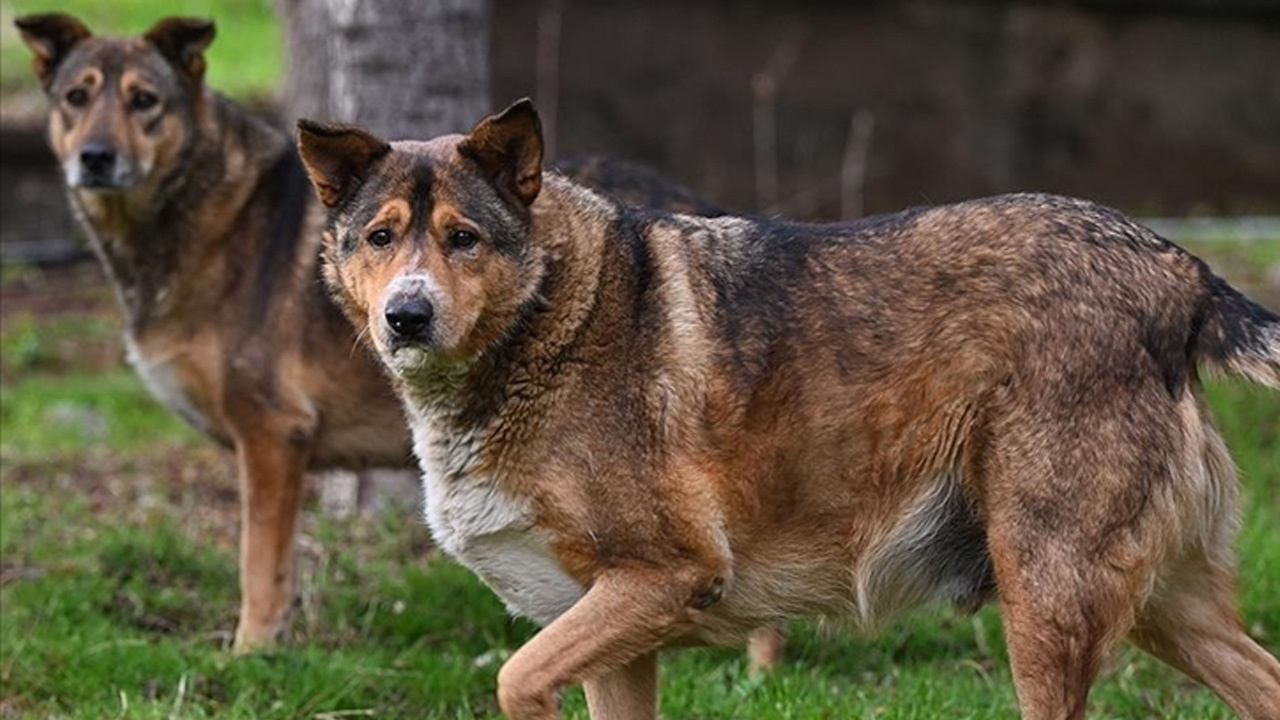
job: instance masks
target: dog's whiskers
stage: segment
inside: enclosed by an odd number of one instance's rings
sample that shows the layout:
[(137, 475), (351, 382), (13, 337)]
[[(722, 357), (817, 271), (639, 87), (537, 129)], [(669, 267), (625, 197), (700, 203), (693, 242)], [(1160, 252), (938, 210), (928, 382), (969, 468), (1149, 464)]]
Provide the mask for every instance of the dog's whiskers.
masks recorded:
[(349, 357), (354, 357), (357, 349), (360, 347), (362, 341), (370, 329), (368, 324), (365, 324), (359, 331), (353, 341)]

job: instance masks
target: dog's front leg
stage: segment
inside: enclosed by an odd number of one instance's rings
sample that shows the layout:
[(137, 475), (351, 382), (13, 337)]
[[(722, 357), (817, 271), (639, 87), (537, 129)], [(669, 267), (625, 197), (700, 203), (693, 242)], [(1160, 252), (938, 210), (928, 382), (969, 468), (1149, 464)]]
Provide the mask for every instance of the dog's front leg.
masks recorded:
[(650, 652), (634, 659), (623, 667), (600, 676), (584, 679), (584, 688), (590, 715), (593, 720), (649, 720), (655, 717), (657, 700), (657, 652)]
[(294, 532), (299, 508), (303, 475), (307, 462), (309, 444), (294, 442), (279, 433), (259, 430), (241, 435), (236, 445), (241, 495), (240, 564), (241, 606), (234, 647), (239, 653), (269, 644), (283, 631), (293, 600), (292, 574)]
[(686, 569), (670, 573), (652, 569), (641, 571), (614, 571), (601, 576), (575, 605), (539, 633), (504, 665), (498, 676), (498, 699), (504, 713), (513, 720), (553, 720), (559, 716), (557, 692), (571, 683), (586, 681), (592, 720), (644, 720), (655, 717), (657, 696), (655, 651), (667, 641), (693, 629), (700, 611), (719, 598), (724, 586), (723, 577), (713, 572)]

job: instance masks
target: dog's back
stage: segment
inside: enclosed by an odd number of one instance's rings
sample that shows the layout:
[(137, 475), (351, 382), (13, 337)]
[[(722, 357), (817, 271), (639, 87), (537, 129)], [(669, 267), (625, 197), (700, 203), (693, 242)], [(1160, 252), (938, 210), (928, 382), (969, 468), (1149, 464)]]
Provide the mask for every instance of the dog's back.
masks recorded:
[[(655, 258), (683, 257), (702, 323), (665, 323), (669, 335), (649, 347), (699, 349), (653, 358), (655, 368), (683, 367), (707, 387), (696, 466), (709, 468), (715, 497), (752, 497), (743, 516), (726, 522), (727, 543), (733, 547), (735, 587), (701, 625), (715, 635), (718, 617), (789, 611), (851, 612), (869, 627), (919, 601), (948, 600), (970, 609), (999, 589), (1024, 708), (1078, 708), (1103, 651), (1127, 632), (1139, 644), (1214, 686), (1244, 717), (1273, 717), (1280, 708), (1280, 667), (1240, 632), (1230, 604), (1238, 493), (1233, 467), (1201, 396), (1200, 369), (1227, 372), (1280, 388), (1280, 318), (1239, 294), (1196, 258), (1109, 209), (1079, 200), (1021, 194), (919, 210), (842, 226), (812, 226), (764, 221), (657, 219), (638, 238)], [(670, 280), (649, 291), (648, 314), (660, 315), (681, 304)], [(655, 387), (650, 405), (668, 408), (679, 402)], [(634, 275), (660, 277), (664, 272), (637, 261)], [(1038, 678), (1064, 675), (1065, 687), (1046, 688)], [(709, 335), (680, 341), (682, 332)]]
[[(972, 607), (995, 583), (982, 529), (989, 514), (988, 464), (999, 442), (1022, 448), (1019, 463), (1039, 465), (1018, 487), (1047, 535), (1065, 537), (1147, 514), (1207, 462), (1188, 439), (1213, 435), (1200, 404), (1196, 363), (1249, 371), (1276, 384), (1275, 316), (1245, 300), (1192, 256), (1107, 208), (1058, 197), (1023, 194), (923, 209), (836, 226), (621, 213), (608, 232), (617, 285), (601, 292), (621, 309), (665, 322), (609, 320), (583, 346), (607, 348), (612, 358), (587, 357), (582, 362), (607, 369), (586, 379), (580, 403), (635, 393), (634, 366), (651, 379), (640, 407), (663, 408), (664, 415), (639, 420), (636, 436), (690, 437), (725, 496), (752, 496), (762, 516), (746, 515), (740, 543), (728, 529), (737, 558), (761, 554), (759, 586), (791, 595), (799, 578), (767, 575), (796, 564), (778, 554), (792, 537), (831, 538), (831, 567), (811, 566), (812, 600), (855, 610), (868, 624), (908, 603), (942, 596)], [(1168, 532), (1190, 541), (1202, 521), (1170, 506)], [(1109, 513), (1083, 528), (1071, 510), (1092, 497)], [(1209, 508), (1232, 482), (1218, 472), (1193, 506)], [(610, 528), (627, 513), (605, 506), (591, 524)], [(829, 580), (853, 562), (852, 593)], [(847, 518), (876, 506), (868, 520), (848, 529)], [(633, 325), (638, 331), (627, 339), (612, 338), (613, 328)], [(580, 190), (551, 183), (551, 193)], [(1165, 457), (1185, 458), (1172, 471)], [(738, 573), (739, 591), (753, 585)], [(1092, 551), (1106, 553), (1106, 537)]]
[[(1280, 665), (1241, 632), (1232, 597), (1238, 493), (1233, 466), (1203, 399), (1199, 376), (1206, 368), (1280, 387), (1280, 318), (1240, 295), (1196, 258), (1111, 210), (1081, 201), (1041, 195), (1017, 195), (929, 208), (837, 226), (623, 214), (611, 223), (605, 262), (622, 268), (602, 293), (614, 315), (582, 343), (613, 356), (582, 358), (594, 371), (572, 406), (640, 440), (579, 452), (614, 454), (593, 469), (630, 489), (587, 506), (594, 547), (645, 554), (633, 533), (644, 517), (701, 519), (695, 527), (720, 527), (732, 558), (732, 589), (699, 615), (696, 633), (715, 642), (768, 617), (800, 611), (850, 615), (871, 628), (910, 605), (943, 599), (971, 609), (998, 592), (1024, 712), (1031, 717), (1078, 716), (1101, 658), (1123, 636), (1214, 687), (1242, 717), (1274, 718), (1280, 710)], [(637, 474), (657, 457), (661, 467), (697, 468), (679, 480)], [(714, 536), (687, 530), (666, 540), (688, 547), (714, 547)], [(637, 421), (592, 402), (601, 396), (641, 412)], [(718, 498), (711, 511), (689, 510), (690, 497)], [(549, 193), (579, 193), (551, 183)]]

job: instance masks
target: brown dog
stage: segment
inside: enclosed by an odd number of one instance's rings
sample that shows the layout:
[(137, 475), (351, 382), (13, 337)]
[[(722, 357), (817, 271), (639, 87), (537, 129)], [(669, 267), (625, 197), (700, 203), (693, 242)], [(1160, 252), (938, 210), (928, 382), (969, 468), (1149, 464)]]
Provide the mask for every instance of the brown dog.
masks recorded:
[(216, 32), (210, 21), (178, 18), (164, 19), (140, 37), (97, 38), (75, 17), (55, 14), (21, 17), (15, 22), (35, 55), (35, 69), (50, 99), (49, 140), (64, 171), (70, 201), (115, 286), (126, 315), (125, 330), (129, 359), (154, 394), (183, 417), (236, 452), (241, 490), (240, 578), (242, 602), (234, 646), (242, 651), (272, 641), (284, 627), (292, 601), (292, 551), (303, 473), (309, 468), (407, 465), (412, 459), (402, 415), (379, 368), (364, 351), (354, 350), (355, 334), (318, 286), (318, 234), (307, 180), (285, 134), (204, 86), (204, 51)]
[(1211, 687), (1243, 718), (1280, 719), (1280, 664), (1244, 634), (1233, 597), (1237, 486), (1230, 460), (1202, 399), (1198, 368), (1214, 368), (1280, 387), (1280, 319), (1240, 295), (1195, 258), (1107, 208), (1058, 196), (1012, 195), (829, 226), (632, 211), (541, 167), (540, 123), (526, 100), (460, 136), (389, 144), (355, 127), (299, 123), (302, 158), (330, 214), (324, 245), (326, 280), (353, 322), (388, 367), (407, 409), (424, 475), (427, 519), (439, 544), (479, 574), (516, 611), (545, 627), (500, 670), (498, 696), (504, 713), (519, 720), (555, 718), (557, 689), (584, 681), (593, 719), (653, 717), (656, 696), (655, 651), (672, 643), (726, 643), (764, 622), (798, 613), (840, 614), (872, 629), (908, 605), (946, 600), (968, 609), (999, 597), (1021, 709), (1026, 718), (1080, 718), (1101, 658), (1125, 637)]
[[(238, 459), (242, 510), (240, 550), (241, 611), (234, 645), (241, 651), (270, 642), (285, 628), (292, 601), (292, 550), (304, 470), (336, 467), (411, 466), (411, 447), (401, 407), (375, 360), (357, 344), (354, 331), (325, 292), (317, 274), (321, 213), (288, 136), (205, 86), (203, 52), (215, 35), (212, 21), (166, 18), (140, 37), (96, 38), (78, 19), (60, 14), (21, 17), (15, 22), (35, 55), (35, 69), (50, 99), (49, 139), (64, 172), (70, 201), (114, 283), (126, 315), (126, 338), (130, 360), (156, 396), (199, 428), (235, 450)], [(616, 162), (594, 161), (574, 170), (624, 200), (716, 215), (715, 208), (644, 170)], [(776, 639), (763, 634), (755, 649), (766, 665), (776, 659)]]

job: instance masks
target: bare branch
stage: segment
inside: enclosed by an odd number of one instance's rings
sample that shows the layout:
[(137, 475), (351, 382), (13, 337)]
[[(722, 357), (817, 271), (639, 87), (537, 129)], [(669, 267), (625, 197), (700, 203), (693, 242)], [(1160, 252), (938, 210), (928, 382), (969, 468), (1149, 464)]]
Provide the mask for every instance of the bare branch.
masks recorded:
[(544, 3), (539, 13), (536, 67), (536, 94), (543, 130), (544, 152), (546, 158), (555, 158), (557, 150), (557, 127), (560, 75), (561, 32), (563, 15), (566, 4), (565, 0), (550, 0)]
[(782, 84), (798, 57), (807, 27), (804, 23), (796, 23), (785, 33), (763, 69), (756, 73), (752, 80), (753, 102), (753, 132), (756, 186), (756, 204), (758, 208), (767, 208), (776, 204), (778, 196), (777, 117), (777, 96)]
[(841, 167), (840, 183), (841, 189), (841, 217), (845, 220), (851, 220), (862, 216), (864, 211), (865, 191), (868, 158), (874, 122), (874, 115), (864, 107), (852, 114), (848, 139)]

